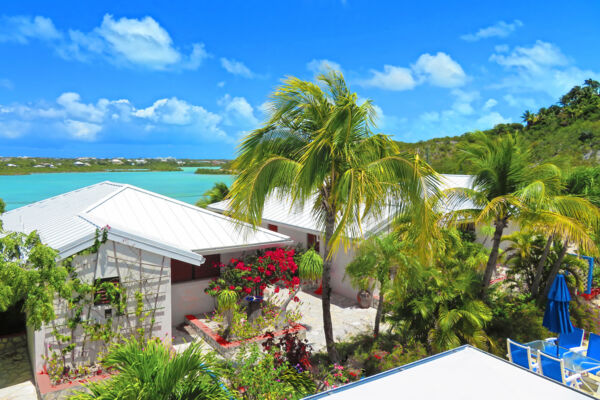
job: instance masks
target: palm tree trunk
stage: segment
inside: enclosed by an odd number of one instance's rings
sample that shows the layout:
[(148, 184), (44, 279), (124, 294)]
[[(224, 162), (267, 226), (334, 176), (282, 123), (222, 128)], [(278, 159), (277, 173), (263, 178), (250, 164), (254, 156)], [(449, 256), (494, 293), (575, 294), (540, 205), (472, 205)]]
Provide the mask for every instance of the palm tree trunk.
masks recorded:
[(542, 254), (535, 271), (534, 280), (531, 289), (531, 293), (534, 298), (536, 297), (538, 293), (545, 264), (550, 251), (551, 246), (554, 239), (554, 234), (551, 234), (547, 241)]
[(559, 270), (566, 255), (568, 247), (568, 240), (563, 241), (563, 247), (558, 257), (554, 263), (551, 270), (548, 281), (545, 288), (542, 299), (547, 297), (548, 294), (554, 280)]
[(324, 246), (325, 258), (323, 265), (322, 280), (322, 307), (324, 330), (326, 345), (329, 358), (332, 363), (338, 362), (339, 358), (334, 341), (332, 321), (330, 308), (331, 304), (331, 276), (332, 258), (329, 257), (330, 251), (330, 240), (334, 232), (335, 216), (332, 212), (327, 212), (325, 224)]
[(483, 288), (484, 294), (490, 284), (490, 281), (492, 276), (495, 271), (499, 253), (499, 248), (504, 228), (507, 226), (507, 218), (498, 219), (494, 222), (495, 230), (492, 241), (492, 247), (488, 261), (486, 267), (484, 274), (483, 281)]
[(375, 318), (374, 333), (374, 337), (377, 338), (379, 334), (380, 328), (380, 321), (381, 323), (383, 309), (384, 295), (383, 291), (380, 288), (379, 301)]

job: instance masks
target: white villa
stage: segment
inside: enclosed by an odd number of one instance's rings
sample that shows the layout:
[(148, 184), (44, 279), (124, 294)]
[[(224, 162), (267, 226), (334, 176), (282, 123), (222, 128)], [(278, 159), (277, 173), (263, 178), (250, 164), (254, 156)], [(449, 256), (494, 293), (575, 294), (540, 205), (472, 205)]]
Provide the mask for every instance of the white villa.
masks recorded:
[[(307, 202), (303, 208), (291, 204), (291, 199), (285, 197), (282, 199), (277, 196), (272, 196), (265, 201), (261, 226), (275, 232), (282, 233), (288, 236), (295, 242), (310, 247), (314, 246), (325, 257), (324, 250), (320, 244), (323, 229), (313, 215), (311, 202)], [(355, 257), (354, 249), (350, 246), (345, 250), (341, 244), (333, 260), (331, 280), (333, 291), (346, 297), (355, 298), (358, 291), (351, 286), (349, 280), (344, 278), (346, 265)], [(441, 176), (442, 190), (453, 188), (471, 188), (472, 176), (446, 174)], [(364, 222), (363, 231), (365, 237), (386, 230), (390, 224), (390, 219), (385, 218), (376, 221), (372, 220)], [(226, 213), (228, 209), (228, 200), (208, 205), (209, 210), (221, 213)], [(481, 227), (474, 227), (476, 236), (478, 242), (488, 245), (490, 241), (482, 232)], [(514, 226), (510, 224), (505, 230), (505, 235), (515, 230)], [(463, 203), (459, 208), (473, 208), (472, 204)], [(353, 237), (352, 241), (360, 240), (360, 237)]]
[[(97, 253), (77, 256), (72, 263), (79, 277), (85, 282), (118, 281), (122, 286), (138, 290), (143, 294), (144, 311), (151, 311), (153, 321), (149, 327), (154, 336), (171, 339), (172, 327), (184, 321), (185, 315), (207, 312), (214, 309), (213, 299), (204, 293), (210, 279), (219, 274), (219, 269), (214, 267), (214, 263), (225, 262), (246, 252), (264, 248), (291, 245), (289, 236), (260, 228), (256, 230), (222, 215), (133, 186), (108, 181), (86, 187), (6, 212), (1, 216), (5, 230), (29, 233), (37, 230), (42, 242), (59, 251), (59, 259), (66, 259), (94, 245), (97, 229), (107, 228), (108, 238)], [(36, 331), (28, 330), (28, 346), (34, 371), (38, 372), (44, 368), (43, 356), (48, 356), (48, 345), (57, 345), (53, 332), (70, 333), (64, 321), (68, 312), (64, 303), (56, 300), (55, 307), (58, 319)], [(85, 317), (101, 323), (116, 314), (107, 304), (93, 304)], [(127, 312), (134, 313), (136, 305), (134, 296), (128, 295)], [(87, 358), (94, 359), (94, 349), (90, 349)], [(122, 324), (126, 327), (130, 318), (123, 318)], [(78, 331), (75, 336), (81, 337), (84, 332)]]

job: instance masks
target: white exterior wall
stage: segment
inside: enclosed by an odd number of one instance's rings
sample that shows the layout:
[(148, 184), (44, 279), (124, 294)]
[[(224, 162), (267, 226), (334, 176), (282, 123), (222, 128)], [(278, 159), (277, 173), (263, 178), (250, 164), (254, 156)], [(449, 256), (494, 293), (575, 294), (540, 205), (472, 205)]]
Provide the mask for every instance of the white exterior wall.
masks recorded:
[[(476, 241), (482, 244), (489, 249), (491, 247), (492, 237), (491, 235), (484, 235), (481, 231), (481, 226), (476, 226)], [(508, 235), (520, 230), (520, 226), (516, 223), (510, 220), (507, 226), (503, 232), (503, 236)], [(500, 249), (504, 250), (510, 245), (507, 241), (503, 241), (500, 245)]]
[[(96, 279), (119, 277), (121, 285), (126, 287), (127, 299), (127, 313), (129, 317), (115, 315), (113, 310), (114, 329), (120, 329), (124, 334), (135, 328), (135, 313), (136, 305), (135, 292), (140, 291), (143, 295), (143, 312), (155, 310), (153, 315), (156, 322), (152, 325), (150, 316), (144, 322), (144, 328), (149, 329), (151, 325), (153, 337), (171, 339), (171, 307), (170, 262), (169, 258), (111, 241), (107, 241), (100, 248), (98, 253), (76, 257), (72, 264), (78, 272), (78, 276), (83, 282), (91, 283)], [(42, 357), (50, 354), (48, 347), (58, 348), (59, 346), (52, 332), (55, 327), (62, 335), (72, 333), (65, 325), (69, 314), (65, 302), (57, 299), (55, 303), (56, 320), (32, 334), (29, 343), (34, 342), (32, 362), (35, 371), (40, 371), (44, 365)], [(95, 343), (88, 340), (86, 344), (86, 350), (83, 356), (76, 350), (75, 362), (95, 361), (96, 353), (100, 348), (100, 343)], [(109, 305), (85, 306), (84, 317), (105, 323), (104, 313)], [(79, 348), (84, 337), (82, 328), (78, 327), (74, 335)]]
[[(351, 286), (349, 279), (344, 278), (346, 266), (354, 259), (354, 250), (351, 244), (347, 250), (341, 244), (333, 260), (331, 274), (331, 285), (334, 292), (349, 298), (355, 299), (358, 291)], [(307, 245), (307, 234), (314, 233), (311, 231), (280, 225), (272, 223), (278, 227), (278, 232), (289, 236), (295, 243), (299, 243), (306, 247)], [(320, 241), (320, 254), (324, 259), (326, 255), (324, 249), (323, 240), (321, 236)], [(262, 227), (268, 228), (268, 222), (262, 222)]]
[[(174, 283), (171, 286), (171, 325), (176, 326), (185, 321), (185, 315), (196, 315), (210, 312), (215, 309), (215, 303), (213, 297), (204, 292), (212, 278), (206, 279)], [(233, 258), (241, 258), (244, 254), (241, 252), (228, 253), (221, 254), (221, 263), (227, 263)]]

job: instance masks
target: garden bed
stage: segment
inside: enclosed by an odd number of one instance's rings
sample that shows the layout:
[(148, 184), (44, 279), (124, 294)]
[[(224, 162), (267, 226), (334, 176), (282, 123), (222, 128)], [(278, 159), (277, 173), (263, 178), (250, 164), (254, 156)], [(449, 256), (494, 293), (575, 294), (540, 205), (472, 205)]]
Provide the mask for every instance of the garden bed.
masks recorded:
[(82, 385), (86, 383), (103, 380), (110, 377), (112, 373), (103, 373), (80, 378), (75, 378), (66, 382), (58, 384), (52, 384), (50, 377), (46, 372), (42, 371), (35, 375), (36, 383), (42, 399), (44, 400), (59, 399), (65, 398), (65, 396), (71, 392), (85, 390)]
[[(209, 327), (208, 320), (200, 319), (193, 315), (186, 315), (186, 322), (194, 328), (208, 344), (216, 350), (220, 354), (225, 357), (229, 357), (233, 355), (237, 349), (241, 346), (252, 343), (256, 343), (260, 344), (268, 339), (272, 335), (263, 334), (248, 339), (229, 341), (220, 336), (219, 334)], [(304, 339), (306, 334), (306, 327), (299, 324), (294, 324), (286, 328), (277, 331), (272, 334), (275, 337), (280, 337), (290, 333), (296, 333), (300, 338)]]

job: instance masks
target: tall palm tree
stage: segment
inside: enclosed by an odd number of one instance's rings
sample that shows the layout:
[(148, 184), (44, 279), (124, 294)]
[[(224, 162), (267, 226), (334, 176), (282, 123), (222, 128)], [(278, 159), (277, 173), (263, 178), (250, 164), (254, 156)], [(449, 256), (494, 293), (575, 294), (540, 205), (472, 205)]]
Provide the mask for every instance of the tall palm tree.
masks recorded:
[(559, 181), (554, 180), (547, 182), (536, 180), (516, 192), (516, 197), (527, 207), (522, 210), (521, 218), (522, 224), (542, 234), (547, 235), (546, 243), (537, 265), (531, 290), (532, 296), (537, 296), (539, 291), (543, 269), (546, 263), (551, 246), (555, 239), (559, 239), (563, 241), (561, 256), (556, 261), (555, 273), (551, 276), (551, 282), (565, 256), (569, 243), (575, 243), (580, 250), (596, 252), (596, 247), (590, 229), (600, 217), (600, 213), (597, 207), (587, 200), (581, 197), (562, 194), (561, 173), (557, 170)]
[(350, 91), (340, 73), (332, 71), (317, 78), (319, 84), (290, 77), (272, 94), (268, 110), (269, 118), (263, 127), (252, 132), (243, 139), (233, 169), (241, 171), (230, 189), (230, 206), (231, 214), (256, 226), (260, 223), (265, 201), (268, 196), (289, 197), (295, 206), (310, 205), (323, 233), (326, 258), (324, 262), (322, 280), (322, 302), (324, 330), (329, 358), (337, 361), (330, 310), (332, 257), (342, 244), (349, 245), (348, 237), (362, 237), (363, 221), (368, 218), (382, 218), (389, 209), (389, 199), (395, 199), (396, 212), (403, 212), (409, 207), (413, 209), (412, 216), (421, 226), (420, 237), (425, 239), (434, 228), (427, 224), (427, 213), (424, 197), (432, 191), (437, 179), (433, 170), (416, 155), (401, 154), (395, 143), (386, 136), (372, 133), (376, 112), (370, 100), (359, 105), (358, 96)]
[(447, 191), (451, 202), (460, 206), (464, 205), (467, 200), (471, 201), (473, 208), (463, 209), (457, 213), (471, 218), (476, 224), (485, 223), (491, 223), (494, 227), (491, 252), (484, 272), (482, 285), (484, 292), (488, 288), (492, 276), (495, 271), (498, 258), (500, 245), (504, 231), (510, 221), (517, 221), (525, 205), (514, 194), (520, 189), (535, 180), (551, 183), (557, 180), (555, 171), (556, 167), (550, 164), (542, 164), (536, 165), (531, 162), (530, 150), (522, 145), (516, 136), (509, 134), (498, 136), (492, 136), (479, 132), (473, 135), (473, 141), (465, 144), (461, 148), (460, 162), (474, 177), (471, 188), (455, 188)]
[(85, 385), (90, 393), (78, 393), (70, 397), (71, 400), (107, 400), (112, 399), (135, 400), (156, 400), (221, 399), (225, 400), (232, 398), (221, 382), (216, 371), (216, 363), (204, 354), (197, 343), (193, 343), (181, 353), (175, 354), (163, 343), (155, 338), (144, 342), (133, 339), (111, 349), (109, 353), (102, 363), (105, 368), (110, 368), (117, 373), (110, 378), (102, 381), (92, 382)]
[(346, 273), (354, 287), (369, 286), (372, 290), (377, 282), (379, 293), (379, 301), (376, 314), (373, 333), (376, 338), (379, 334), (381, 321), (383, 313), (383, 307), (386, 292), (389, 290), (395, 279), (405, 279), (419, 273), (420, 269), (415, 259), (403, 252), (403, 246), (395, 234), (387, 234), (380, 236), (372, 236), (362, 242), (359, 246), (355, 258), (346, 268)]

